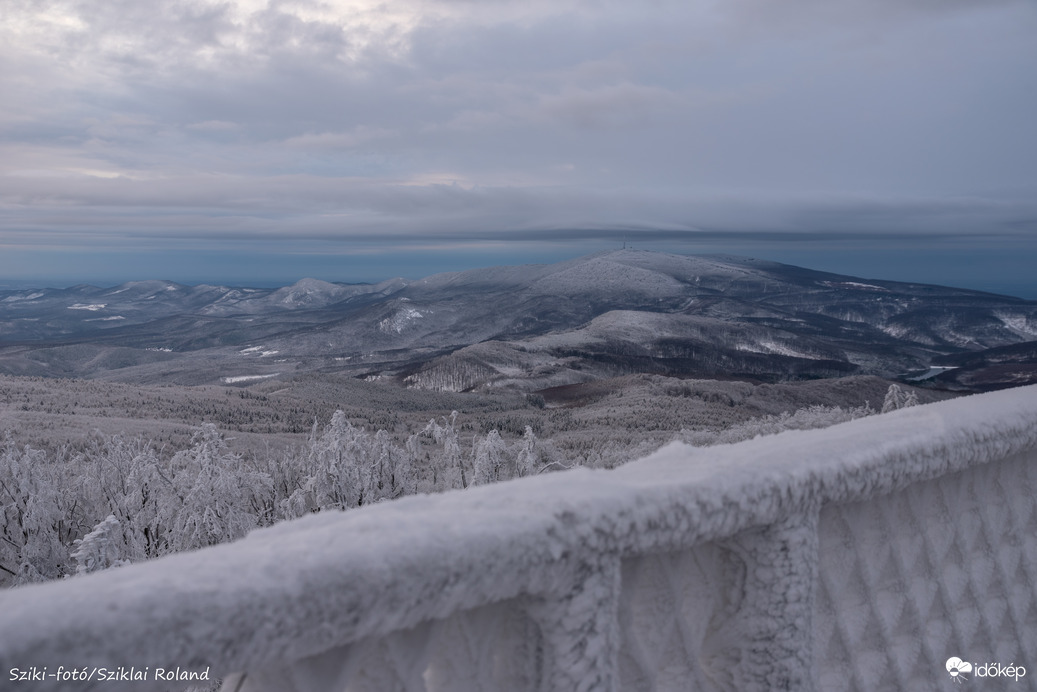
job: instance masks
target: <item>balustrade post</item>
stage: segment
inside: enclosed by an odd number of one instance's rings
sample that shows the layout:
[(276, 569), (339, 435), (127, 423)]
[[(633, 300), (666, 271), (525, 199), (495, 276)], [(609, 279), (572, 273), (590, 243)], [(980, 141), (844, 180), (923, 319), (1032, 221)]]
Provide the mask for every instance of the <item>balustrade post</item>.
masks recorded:
[(566, 571), (565, 586), (555, 593), (538, 596), (529, 603), (528, 612), (541, 628), (541, 648), (539, 652), (541, 676), (540, 689), (544, 692), (616, 692), (618, 688), (619, 607), (621, 562), (618, 556), (610, 555), (591, 562), (581, 562)]
[(724, 689), (752, 691), (787, 690), (813, 690), (813, 637), (812, 616), (817, 579), (819, 507), (812, 508), (766, 526), (744, 531), (719, 544), (735, 555), (745, 572), (735, 588), (740, 592), (732, 598), (740, 602), (728, 621), (721, 624), (706, 644), (710, 676)]

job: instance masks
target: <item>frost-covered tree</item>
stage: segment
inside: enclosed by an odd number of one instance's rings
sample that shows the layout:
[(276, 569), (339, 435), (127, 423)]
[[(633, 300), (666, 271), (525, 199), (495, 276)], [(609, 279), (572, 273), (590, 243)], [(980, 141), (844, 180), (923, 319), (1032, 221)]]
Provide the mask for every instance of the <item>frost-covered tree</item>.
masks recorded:
[(337, 411), (321, 434), (315, 421), (306, 447), (303, 463), (306, 473), (304, 482), (284, 503), (284, 514), (289, 517), (298, 517), (307, 513), (327, 509), (346, 509), (358, 506), (364, 502), (364, 492), (367, 484), (369, 469), (361, 469), (367, 440), (364, 431), (351, 425), (342, 411)]
[(725, 429), (717, 430), (681, 431), (677, 438), (687, 443), (698, 446), (707, 446), (734, 443), (765, 435), (775, 434), (788, 430), (805, 430), (822, 428), (874, 414), (874, 410), (867, 406), (847, 408), (818, 405), (779, 414), (752, 419)]
[(0, 571), (3, 582), (18, 584), (52, 579), (67, 573), (69, 562), (67, 546), (78, 535), (80, 508), (75, 495), (62, 491), (74, 485), (69, 477), (72, 468), (67, 464), (52, 463), (43, 451), (27, 447), (19, 448), (7, 434), (0, 448)]
[(415, 486), (412, 469), (409, 462), (410, 455), (393, 444), (388, 432), (383, 429), (378, 431), (367, 448), (370, 453), (370, 470), (366, 475), (367, 481), (365, 492), (366, 502), (372, 502), (395, 498), (415, 492)]
[(483, 485), (511, 478), (511, 457), (508, 447), (497, 430), (491, 430), (484, 439), (475, 441), (473, 452), (473, 484)]
[(906, 391), (897, 384), (891, 384), (886, 393), (881, 412), (885, 413), (919, 404), (919, 400), (916, 392), (912, 391)]
[(127, 564), (128, 561), (120, 557), (121, 549), (124, 544), (119, 522), (115, 515), (110, 514), (83, 538), (74, 541), (75, 550), (71, 553), (71, 557), (77, 562), (76, 574), (85, 574)]
[(306, 471), (299, 485), (281, 504), (284, 516), (295, 517), (311, 512), (329, 509), (346, 509), (387, 499), (392, 499), (415, 492), (416, 484), (411, 461), (420, 452), (420, 444), (411, 439), (403, 449), (395, 444), (386, 430), (380, 430), (372, 435), (362, 428), (353, 426), (342, 411), (336, 411), (330, 422), (321, 433), (316, 423), (305, 448), (301, 465)]
[[(418, 483), (419, 469), (423, 464), (424, 461), (430, 458), (428, 454), (424, 452), (422, 444), (422, 438), (424, 435), (424, 431), (409, 435), (405, 441), (403, 453), (405, 458), (404, 462), (407, 466), (410, 478), (410, 482), (413, 484), (414, 492), (418, 492)], [(434, 489), (439, 479), (435, 475), (435, 465), (427, 464), (430, 468), (432, 475), (431, 484)]]
[(442, 426), (433, 419), (429, 421), (422, 434), (432, 437), (436, 443), (443, 445), (442, 453), (438, 460), (439, 470), (445, 472), (454, 468), (458, 468), (461, 488), (467, 488), (469, 484), (459, 441), (459, 433), (456, 422), (458, 415), (458, 411), (452, 411), (450, 417), (444, 417)]
[(136, 561), (155, 557), (172, 551), (168, 541), (173, 519), (182, 506), (183, 500), (170, 476), (171, 472), (158, 457), (147, 441), (141, 438), (129, 439), (117, 435), (96, 439), (93, 445), (83, 455), (83, 479), (82, 490), (96, 517), (109, 513), (115, 516), (122, 539), (119, 553), (122, 559)]
[(540, 464), (539, 443), (531, 427), (526, 425), (523, 437), (520, 441), (515, 459), (514, 472), (514, 477), (521, 477), (536, 474), (539, 470)]
[[(213, 423), (199, 426), (186, 448), (166, 452), (145, 439), (96, 435), (75, 452), (70, 448), (47, 452), (17, 445), (9, 437), (0, 438), (0, 586), (62, 577), (233, 540), (255, 527), (316, 511), (349, 508), (423, 491), (437, 491), (531, 475), (545, 469), (564, 469), (582, 461), (537, 438), (526, 418), (506, 415), (461, 422), (457, 413), (434, 420), (400, 442), (384, 427), (371, 433), (353, 423), (339, 410), (323, 428), (316, 421), (305, 444), (273, 454), (237, 454)], [(642, 448), (635, 445), (633, 453), (621, 445), (608, 458), (616, 463), (638, 456)], [(396, 419), (371, 419), (371, 423), (396, 429)], [(472, 436), (471, 430), (488, 430), (486, 437)], [(525, 429), (520, 440), (507, 437)]]
[(212, 423), (205, 423), (194, 435), (191, 448), (174, 455), (170, 465), (177, 471), (173, 481), (183, 502), (172, 519), (169, 544), (173, 551), (188, 550), (239, 538), (260, 524), (257, 511), (264, 503), (264, 495), (270, 491), (269, 477), (245, 467), (241, 456), (228, 450), (223, 436)]
[(539, 442), (530, 426), (526, 426), (523, 438), (511, 445), (507, 444), (497, 430), (491, 430), (484, 439), (475, 439), (473, 446), (473, 475), (475, 484), (484, 484), (508, 480), (536, 474), (541, 467)]

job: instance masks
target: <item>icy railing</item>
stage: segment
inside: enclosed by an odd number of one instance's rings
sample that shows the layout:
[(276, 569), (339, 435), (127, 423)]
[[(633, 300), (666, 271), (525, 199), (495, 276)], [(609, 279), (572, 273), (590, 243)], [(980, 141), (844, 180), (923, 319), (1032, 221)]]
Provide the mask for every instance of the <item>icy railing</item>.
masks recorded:
[[(146, 671), (151, 680), (125, 689), (174, 688), (153, 680), (155, 670), (206, 671), (230, 690), (463, 690), (930, 689), (949, 682), (943, 663), (951, 657), (1037, 668), (1037, 386), (906, 409), (811, 432), (792, 432), (728, 446), (699, 449), (675, 444), (613, 471), (575, 470), (442, 495), (410, 498), (340, 514), (328, 512), (259, 531), (236, 543), (54, 583), (13, 589), (0, 594), (0, 660), (5, 681), (11, 669)], [(107, 683), (46, 680), (24, 689), (107, 689)]]

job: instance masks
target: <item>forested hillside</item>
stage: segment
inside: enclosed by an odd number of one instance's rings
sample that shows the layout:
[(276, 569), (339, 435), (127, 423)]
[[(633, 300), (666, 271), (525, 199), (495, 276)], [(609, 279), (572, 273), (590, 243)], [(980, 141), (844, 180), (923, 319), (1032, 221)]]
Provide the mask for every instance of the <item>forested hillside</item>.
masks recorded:
[(182, 285), (160, 281), (133, 282), (106, 288), (90, 286), (0, 292), (0, 374), (93, 378), (122, 382), (197, 385), (283, 380), (306, 372), (398, 381), (412, 387), (451, 391), (530, 391), (631, 374), (710, 378), (734, 376), (776, 382), (784, 379), (872, 375), (895, 377), (927, 370), (935, 359), (1014, 345), (1037, 339), (1037, 302), (947, 287), (845, 276), (743, 257), (678, 255), (627, 249), (602, 252), (554, 264), (492, 267), (368, 285), (335, 284), (308, 279), (277, 289)]
[[(312, 426), (302, 443), (285, 442), (280, 449), (234, 451), (226, 433), (209, 421), (194, 428), (185, 446), (158, 445), (151, 439), (98, 432), (76, 442), (44, 449), (18, 442), (9, 430), (0, 444), (0, 585), (15, 585), (93, 571), (240, 538), (252, 529), (313, 512), (343, 510), (413, 494), (462, 488), (583, 465), (609, 468), (636, 458), (675, 438), (701, 445), (731, 442), (784, 430), (815, 428), (918, 403), (918, 393), (892, 385), (874, 405), (845, 406), (818, 404), (735, 422), (721, 413), (709, 419), (690, 419), (677, 428), (664, 428), (668, 420), (656, 417), (656, 427), (644, 425), (645, 416), (659, 413), (658, 396), (646, 397), (646, 387), (669, 387), (669, 400), (707, 402), (703, 410), (759, 410), (750, 403), (756, 393), (749, 384), (700, 381), (666, 382), (646, 377), (618, 396), (620, 390), (586, 393), (582, 404), (568, 391), (570, 408), (548, 409), (546, 401), (530, 405), (530, 411), (561, 416), (551, 423), (562, 433), (557, 441), (539, 436), (529, 424), (516, 434), (493, 425), (505, 419), (514, 423), (517, 409), (434, 416), (408, 434), (354, 425), (342, 409)], [(587, 444), (593, 429), (573, 413), (588, 413), (599, 409), (598, 425), (626, 430), (605, 438), (605, 443)], [(790, 401), (771, 392), (772, 401)], [(32, 381), (16, 382), (31, 391)]]

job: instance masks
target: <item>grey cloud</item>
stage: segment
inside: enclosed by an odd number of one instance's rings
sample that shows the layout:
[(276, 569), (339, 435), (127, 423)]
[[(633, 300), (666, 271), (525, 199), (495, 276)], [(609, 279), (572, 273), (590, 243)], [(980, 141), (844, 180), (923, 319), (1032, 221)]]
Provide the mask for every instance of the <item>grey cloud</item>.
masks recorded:
[(734, 0), (727, 4), (733, 26), (757, 31), (777, 30), (798, 32), (803, 29), (819, 26), (849, 25), (855, 30), (868, 30), (870, 24), (890, 26), (931, 16), (977, 11), (981, 12), (996, 11), (1002, 8), (1025, 7), (1029, 0), (789, 0), (779, 3), (768, 0)]
[(711, 3), (404, 3), (381, 6), (356, 20), (319, 14), (317, 3), (277, 4), (250, 15), (224, 4), (84, 0), (49, 4), (79, 18), (83, 26), (41, 25), (0, 45), (0, 86), (14, 103), (0, 114), (0, 243), (89, 243), (91, 238), (132, 238), (141, 243), (206, 238), (367, 239), (394, 236), (435, 240), (613, 237), (630, 229), (657, 239), (746, 237), (800, 242), (806, 239), (996, 234), (1018, 237), (1034, 230), (1033, 190), (1037, 187), (1037, 50), (1034, 13), (1022, 2), (806, 0)]
[(1037, 202), (981, 198), (895, 198), (818, 195), (774, 196), (744, 191), (710, 195), (683, 195), (626, 191), (605, 192), (588, 189), (461, 187), (457, 185), (403, 185), (389, 181), (291, 176), (255, 180), (244, 177), (214, 176), (148, 181), (83, 177), (56, 186), (47, 179), (5, 179), (2, 186), (0, 218), (8, 229), (39, 230), (65, 226), (100, 231), (132, 228), (141, 239), (241, 237), (254, 238), (280, 234), (291, 239), (367, 239), (392, 236), (435, 239), (519, 240), (522, 236), (566, 238), (565, 227), (581, 238), (588, 232), (634, 231), (658, 238), (693, 237), (714, 239), (758, 233), (772, 240), (874, 237), (877, 243), (887, 236), (943, 237), (976, 234), (1011, 236), (1032, 233), (1037, 221)]
[(676, 110), (682, 100), (679, 96), (668, 90), (657, 87), (625, 83), (621, 83), (590, 89), (578, 89), (565, 93), (547, 95), (541, 101), (540, 110), (549, 117), (556, 117), (569, 124), (579, 127), (621, 127), (647, 122), (656, 113)]

